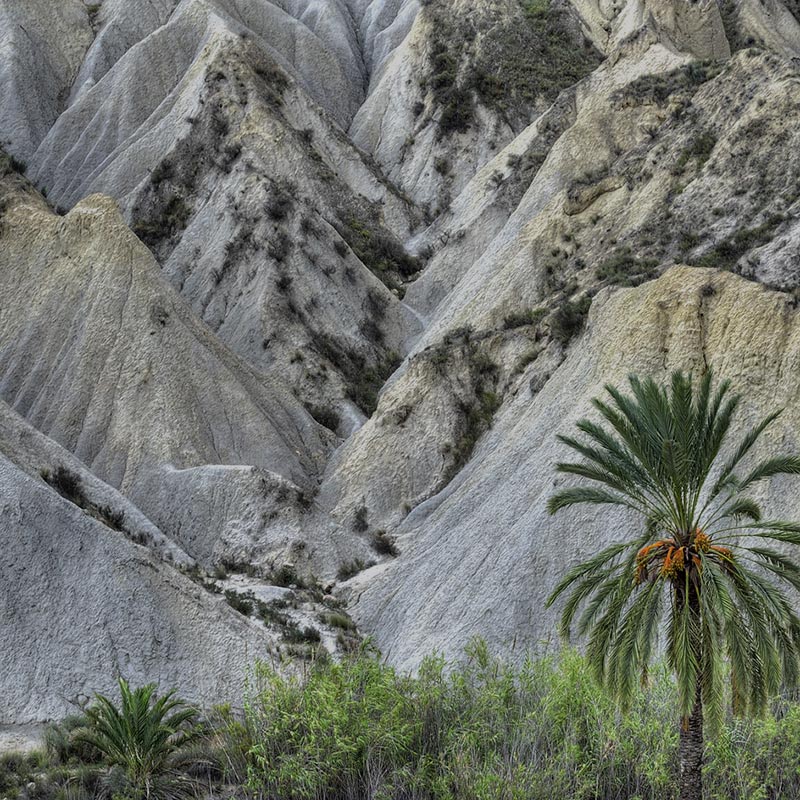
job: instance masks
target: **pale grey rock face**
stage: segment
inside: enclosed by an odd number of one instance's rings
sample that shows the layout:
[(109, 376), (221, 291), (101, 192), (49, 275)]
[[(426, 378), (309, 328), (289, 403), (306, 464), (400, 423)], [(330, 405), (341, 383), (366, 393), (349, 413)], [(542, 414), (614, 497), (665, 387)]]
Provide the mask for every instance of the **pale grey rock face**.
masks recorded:
[(762, 44), (772, 51), (789, 58), (800, 58), (800, 23), (796, 6), (794, 15), (782, 0), (765, 0), (765, 2), (754, 2), (750, 0), (742, 0), (733, 4), (733, 10), (729, 24), (733, 29), (736, 43), (739, 47), (755, 44)]
[[(262, 467), (280, 474), (294, 486), (292, 494), (312, 490), (334, 439), (276, 379), (255, 371), (220, 343), (164, 281), (149, 252), (124, 225), (112, 201), (98, 197), (87, 198), (63, 219), (23, 195), (10, 194), (3, 224), (0, 278), (6, 300), (0, 319), (0, 390), (4, 399), (42, 431), (76, 454), (95, 474), (133, 499), (153, 522), (184, 545), (191, 556), (206, 557), (210, 550), (194, 544), (198, 536), (208, 536), (208, 522), (182, 512), (194, 492), (190, 468), (222, 464)], [(230, 498), (217, 509), (216, 521), (224, 532), (226, 515), (236, 521), (252, 501), (237, 490), (238, 471), (209, 471), (203, 480), (207, 493)], [(154, 504), (163, 469), (176, 470), (165, 509)]]
[(96, 12), (92, 21), (96, 33), (73, 84), (70, 100), (70, 106), (84, 93), (93, 87), (129, 49), (167, 22), (180, 0), (105, 0)]
[[(280, 371), (306, 406), (329, 409), (342, 417), (361, 369), (388, 370), (384, 365), (402, 355), (418, 324), (384, 283), (364, 252), (363, 236), (381, 239), (407, 236), (420, 215), (347, 139), (335, 121), (304, 91), (301, 79), (257, 33), (273, 29), (258, 16), (256, 4), (231, 4), (212, 13), (209, 3), (181, 3), (165, 24), (127, 50), (97, 84), (77, 97), (39, 150), (36, 177), (54, 203), (67, 207), (90, 192), (102, 191), (118, 199), (127, 219), (158, 256), (167, 276), (219, 338), (259, 370)], [(322, 92), (330, 110), (344, 108), (328, 84)], [(111, 29), (114, 6), (102, 11), (103, 31)], [(333, 81), (330, 68), (318, 63), (315, 74)], [(336, 339), (336, 355), (323, 345)], [(303, 20), (312, 12), (295, 9)], [(309, 29), (294, 21), (289, 28)]]
[[(8, 558), (0, 564), (1, 633), (11, 646), (0, 652), (0, 694), (15, 697), (0, 724), (37, 722), (65, 713), (74, 698), (112, 689), (115, 675), (172, 686), (203, 704), (240, 697), (245, 666), (257, 657), (278, 657), (279, 632), (236, 614), (201, 584), (228, 571), (217, 587), (272, 600), (289, 596), (293, 575), (340, 595), (393, 663), (412, 668), (433, 648), (455, 658), (474, 634), (511, 656), (550, 640), (554, 617), (542, 603), (566, 565), (624, 532), (632, 522), (603, 511), (547, 518), (543, 503), (556, 484), (557, 435), (588, 410), (588, 398), (633, 369), (655, 375), (710, 364), (748, 394), (747, 417), (785, 402), (790, 409), (766, 444), (796, 449), (797, 293), (800, 256), (800, 144), (796, 1), (553, 0), (546, 18), (512, 0), (106, 0), (97, 8), (74, 0), (0, 2), (0, 146), (25, 161), (45, 200), (0, 157), (0, 537)], [(789, 483), (774, 483), (763, 494), (768, 506), (799, 514)], [(320, 626), (317, 595), (299, 599), (294, 622)], [(549, 72), (530, 53), (549, 53), (561, 72)], [(55, 476), (59, 468), (77, 480), (78, 495)], [(336, 632), (321, 627), (323, 644), (336, 652)], [(580, 310), (594, 297), (585, 333)]]
[(22, 202), (10, 208), (4, 217), (2, 265), (3, 293), (6, 299), (2, 323), (2, 378), (0, 384), (3, 397), (38, 428), (73, 451), (101, 477), (130, 491), (142, 473), (163, 462), (179, 468), (205, 463), (250, 463), (274, 469), (302, 484), (322, 465), (330, 437), (281, 385), (253, 371), (220, 344), (169, 289), (147, 249), (128, 231), (111, 200), (93, 195), (64, 218)]
[(0, 656), (4, 702), (0, 708), (0, 724), (26, 723), (57, 719), (74, 711), (74, 703), (89, 699), (97, 691), (113, 693), (117, 675), (138, 684), (155, 680), (163, 690), (180, 685), (183, 696), (207, 706), (225, 699), (238, 703), (246, 672), (255, 658), (268, 658), (269, 637), (255, 624), (236, 614), (221, 597), (208, 592), (121, 535), (102, 524), (0, 455), (0, 543), (3, 553), (3, 579), (0, 583), (0, 635), (4, 644)]
[(146, 544), (150, 550), (167, 562), (182, 568), (191, 568), (195, 562), (176, 542), (167, 537), (131, 502), (118, 491), (98, 478), (71, 453), (33, 427), (0, 400), (0, 452), (19, 469), (35, 479), (58, 486), (56, 472), (63, 469), (75, 483), (75, 498), (84, 504), (86, 512), (94, 517), (113, 521), (120, 534), (139, 544)]
[(35, 150), (66, 105), (71, 86), (92, 39), (92, 32), (85, 6), (81, 0), (60, 0), (56, 4), (45, 0), (33, 0), (22, 2), (3, 0), (0, 8), (0, 144), (19, 159), (28, 162)]

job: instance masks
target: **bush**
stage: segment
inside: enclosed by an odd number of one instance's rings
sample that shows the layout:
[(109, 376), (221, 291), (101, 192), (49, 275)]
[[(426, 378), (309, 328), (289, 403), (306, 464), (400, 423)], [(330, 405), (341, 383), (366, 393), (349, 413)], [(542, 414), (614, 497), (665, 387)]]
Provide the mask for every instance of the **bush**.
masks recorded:
[[(258, 797), (288, 800), (372, 800), (376, 798), (435, 800), (545, 800), (555, 797), (588, 800), (675, 800), (678, 786), (676, 689), (667, 669), (659, 664), (644, 677), (648, 687), (636, 690), (628, 714), (621, 714), (595, 682), (584, 658), (573, 650), (524, 660), (517, 668), (491, 656), (483, 642), (472, 642), (460, 664), (449, 664), (436, 655), (425, 658), (414, 678), (386, 665), (368, 644), (360, 645), (341, 619), (324, 621), (340, 628), (339, 645), (349, 653), (338, 663), (320, 656), (302, 672), (278, 674), (266, 664), (257, 664), (249, 681), (242, 719), (225, 706), (215, 710), (200, 741), (196, 715), (189, 707), (157, 708), (151, 687), (130, 691), (122, 709), (95, 701), (87, 719), (62, 722), (62, 732), (44, 753), (0, 755), (0, 796), (30, 800), (69, 800), (113, 795), (138, 800), (144, 796), (142, 781), (148, 781), (151, 800), (172, 798), (190, 788), (214, 797), (243, 796), (246, 788)], [(707, 739), (705, 778), (707, 800), (800, 800), (800, 702), (778, 697), (763, 719), (743, 720), (727, 716), (718, 734)], [(196, 773), (197, 752), (207, 753), (219, 768), (216, 776), (244, 786), (233, 791), (186, 780)], [(296, 628), (300, 642), (287, 648), (303, 658), (322, 650), (305, 646), (319, 636)], [(167, 739), (153, 733), (160, 723), (173, 733)], [(145, 754), (145, 775), (134, 753)], [(91, 736), (80, 736), (88, 720)], [(81, 740), (89, 749), (75, 750)], [(104, 757), (94, 748), (99, 740)]]
[(550, 324), (551, 334), (555, 340), (563, 346), (567, 345), (573, 337), (580, 333), (584, 326), (586, 317), (591, 305), (591, 298), (586, 295), (575, 301), (565, 300), (555, 311), (551, 317)]
[[(247, 705), (247, 751), (239, 757), (248, 764), (248, 788), (260, 796), (310, 800), (364, 800), (375, 797), (435, 800), (545, 800), (562, 796), (577, 800), (675, 800), (678, 786), (677, 727), (674, 685), (666, 668), (659, 666), (647, 676), (648, 688), (637, 691), (628, 713), (622, 716), (594, 680), (582, 656), (573, 651), (524, 661), (517, 669), (491, 656), (482, 642), (469, 645), (464, 662), (456, 667), (435, 656), (424, 659), (416, 678), (396, 672), (365, 645), (339, 663), (319, 663), (301, 677), (280, 677), (264, 664), (256, 667), (254, 692)], [(728, 718), (718, 736), (709, 740), (705, 766), (706, 796), (711, 800), (800, 800), (800, 704), (781, 700), (766, 718), (750, 721)]]
[(543, 317), (546, 312), (542, 309), (528, 309), (518, 312), (513, 312), (505, 316), (503, 322), (504, 329), (512, 329), (534, 325), (538, 323)]
[(281, 587), (290, 587), (295, 586), (299, 588), (306, 588), (306, 583), (298, 574), (294, 566), (288, 564), (284, 564), (272, 571), (269, 576), (269, 582), (273, 585)]
[(739, 230), (734, 234), (711, 248), (699, 258), (691, 263), (695, 266), (706, 267), (735, 271), (738, 261), (749, 251), (765, 244), (772, 238), (776, 229), (785, 219), (782, 215), (772, 215), (762, 224), (752, 228)]
[(297, 644), (316, 644), (320, 642), (321, 637), (319, 631), (309, 626), (301, 628), (294, 622), (290, 621), (284, 626), (283, 639), (287, 642)]
[[(401, 243), (391, 234), (375, 225), (368, 225), (362, 220), (353, 217), (338, 226), (337, 230), (362, 263), (381, 280), (386, 282), (391, 273), (404, 277), (409, 277), (419, 272), (422, 266), (421, 261), (407, 252)], [(337, 242), (334, 246), (341, 256), (347, 252), (341, 253)]]
[(356, 558), (341, 565), (337, 572), (337, 580), (344, 582), (348, 580), (357, 574), (372, 566), (376, 563), (373, 561), (366, 562), (359, 558)]
[(96, 695), (95, 700), (86, 710), (87, 726), (76, 734), (76, 739), (97, 750), (112, 768), (105, 780), (111, 797), (123, 797), (130, 800), (170, 800), (192, 794), (195, 786), (186, 769), (194, 759), (187, 749), (200, 735), (197, 710), (176, 697), (173, 690), (157, 698), (154, 683), (134, 689), (120, 677), (119, 682), (121, 697), (119, 705), (102, 695)]
[(721, 69), (721, 65), (710, 62), (703, 62), (695, 61), (663, 74), (650, 74), (641, 76), (626, 86), (614, 95), (614, 99), (619, 102), (634, 102), (638, 104), (643, 104), (653, 102), (663, 106), (673, 94), (693, 94), (701, 85), (717, 76)]
[(385, 531), (380, 530), (373, 533), (372, 543), (373, 549), (379, 554), (394, 557), (399, 556), (399, 551), (393, 538), (387, 535)]
[(15, 156), (9, 156), (9, 162), (12, 169), (20, 174), (25, 174), (27, 170), (27, 163), (14, 157)]
[(629, 247), (623, 247), (598, 265), (595, 271), (596, 277), (600, 280), (616, 285), (625, 286), (636, 286), (655, 276), (659, 262), (655, 259), (647, 258), (638, 258), (633, 256)]
[(352, 619), (345, 614), (339, 613), (331, 613), (329, 614), (324, 614), (320, 617), (322, 622), (332, 627), (347, 631), (356, 631), (356, 626)]
[(265, 210), (272, 221), (279, 221), (283, 220), (288, 216), (294, 205), (294, 200), (288, 189), (281, 186), (277, 186), (265, 205)]
[(53, 471), (45, 469), (41, 471), (41, 477), (64, 498), (82, 507), (86, 504), (86, 499), (80, 476), (62, 464), (57, 466)]
[[(41, 478), (58, 492), (63, 497), (88, 513), (96, 519), (115, 531), (127, 533), (124, 523), (125, 513), (108, 505), (100, 506), (87, 497), (80, 476), (62, 464), (57, 466), (54, 470), (44, 469), (40, 471)], [(147, 540), (138, 543), (145, 544)]]
[(523, 0), (521, 12), (496, 15), (482, 12), (466, 15), (453, 14), (446, 3), (433, 3), (423, 13), (430, 24), (430, 44), (427, 69), (420, 86), (430, 93), (433, 109), (440, 109), (437, 134), (439, 138), (467, 131), (476, 119), (476, 102), (495, 111), (515, 127), (529, 124), (531, 106), (538, 100), (548, 104), (555, 100), (561, 90), (574, 84), (594, 69), (602, 59), (601, 55), (582, 35), (574, 33), (562, 5), (544, 0)]
[(224, 593), (225, 599), (232, 608), (243, 615), (248, 616), (252, 613), (253, 607), (253, 601), (252, 596), (244, 596), (232, 590), (226, 590)]
[(264, 796), (333, 800), (338, 798), (417, 797), (444, 800), (459, 798), (607, 798), (618, 797), (666, 800), (672, 796), (677, 766), (674, 759), (675, 729), (671, 687), (662, 670), (649, 694), (640, 694), (629, 717), (621, 718), (592, 680), (584, 661), (571, 651), (559, 659), (528, 660), (518, 671), (490, 657), (484, 645), (477, 642), (469, 647), (467, 663), (450, 673), (441, 658), (427, 657), (415, 679), (398, 673), (366, 649), (338, 664), (326, 663), (308, 673), (304, 679), (282, 678), (263, 666), (256, 670), (258, 689), (247, 709), (252, 745), (248, 753), (250, 789)]
[(353, 531), (358, 533), (368, 531), (368, 510), (364, 504), (355, 509), (352, 527)]

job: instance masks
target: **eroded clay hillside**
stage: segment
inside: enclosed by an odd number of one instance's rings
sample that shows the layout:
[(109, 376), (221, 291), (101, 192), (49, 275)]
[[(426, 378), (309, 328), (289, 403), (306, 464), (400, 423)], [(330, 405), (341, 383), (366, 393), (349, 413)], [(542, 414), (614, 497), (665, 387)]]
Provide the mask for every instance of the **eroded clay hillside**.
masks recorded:
[[(0, 707), (0, 724), (33, 723), (65, 714), (74, 700), (111, 687), (117, 674), (176, 686), (198, 702), (237, 700), (248, 664), (260, 657), (290, 670), (320, 647), (341, 652), (369, 634), (392, 661), (410, 668), (434, 648), (456, 658), (472, 635), (483, 635), (498, 652), (522, 653), (552, 636), (554, 616), (541, 610), (564, 565), (614, 538), (629, 521), (608, 511), (548, 517), (544, 510), (562, 448), (556, 437), (590, 409), (589, 399), (633, 370), (661, 376), (676, 368), (722, 372), (751, 399), (741, 423), (778, 403), (788, 407), (772, 440), (796, 451), (800, 408), (800, 8), (794, 0), (470, 0), (25, 0), (0, 0), (0, 534), (4, 552), (0, 585), (0, 695), (23, 699)], [(762, 500), (800, 516), (797, 498), (773, 481)]]

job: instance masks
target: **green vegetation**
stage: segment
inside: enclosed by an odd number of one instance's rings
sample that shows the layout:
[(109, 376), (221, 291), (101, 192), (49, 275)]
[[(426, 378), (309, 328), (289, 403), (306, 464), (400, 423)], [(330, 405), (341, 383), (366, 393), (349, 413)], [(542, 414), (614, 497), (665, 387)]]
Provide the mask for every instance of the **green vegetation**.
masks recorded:
[(584, 295), (575, 301), (564, 299), (550, 316), (550, 328), (551, 336), (564, 347), (577, 335), (582, 331), (591, 305), (592, 299), (589, 295)]
[(663, 105), (674, 95), (683, 94), (691, 95), (704, 83), (714, 78), (720, 73), (722, 65), (712, 62), (703, 62), (695, 61), (663, 74), (641, 76), (616, 93), (614, 99), (619, 102), (652, 103)]
[[(257, 666), (248, 687), (244, 718), (237, 717), (227, 706), (215, 710), (201, 728), (178, 726), (180, 731), (197, 731), (198, 738), (164, 758), (162, 745), (144, 745), (168, 771), (151, 780), (150, 800), (168, 800), (190, 785), (198, 796), (254, 796), (284, 800), (369, 800), (373, 798), (415, 798), (419, 800), (544, 800), (559, 796), (575, 800), (677, 800), (680, 765), (677, 758), (676, 689), (666, 665), (654, 665), (645, 688), (635, 681), (626, 715), (621, 714), (608, 694), (596, 684), (587, 659), (572, 651), (524, 661), (516, 668), (491, 656), (484, 644), (477, 640), (468, 647), (464, 661), (455, 667), (432, 655), (424, 660), (415, 678), (387, 666), (367, 644), (339, 663), (320, 657), (299, 676), (280, 676), (264, 663)], [(764, 718), (745, 720), (726, 715), (708, 746), (704, 777), (708, 800), (800, 800), (800, 704), (776, 696)], [(49, 729), (44, 753), (0, 755), (0, 795), (13, 800), (92, 800), (111, 796), (127, 800), (146, 800), (146, 793), (78, 734), (87, 721), (77, 716)], [(149, 743), (163, 736), (135, 735)], [(171, 751), (178, 741), (166, 738)]]
[(285, 184), (277, 184), (273, 187), (273, 191), (265, 204), (265, 210), (270, 219), (277, 222), (285, 220), (290, 214), (294, 207), (297, 188), (294, 184), (288, 182)]
[(350, 617), (342, 613), (330, 613), (328, 614), (323, 614), (320, 619), (325, 625), (347, 631), (356, 631), (356, 625)]
[(405, 278), (415, 275), (421, 268), (421, 264), (417, 258), (407, 253), (400, 242), (388, 232), (366, 224), (361, 219), (349, 218), (337, 230), (347, 244), (366, 267), (389, 286), (392, 282), (391, 275), (395, 274)]
[(378, 530), (373, 533), (372, 538), (372, 548), (380, 555), (386, 555), (394, 557), (399, 556), (399, 551), (393, 538), (389, 536), (384, 530)]
[(594, 272), (599, 280), (615, 285), (624, 286), (636, 286), (655, 276), (659, 261), (651, 258), (640, 258), (633, 256), (630, 247), (625, 246), (613, 253), (610, 257), (599, 264)]
[(365, 561), (359, 557), (344, 563), (339, 568), (336, 576), (338, 581), (345, 582), (357, 574), (375, 565), (375, 561)]
[(182, 769), (187, 764), (187, 749), (200, 735), (197, 710), (175, 697), (174, 690), (156, 699), (154, 683), (132, 690), (124, 679), (119, 679), (121, 699), (119, 706), (103, 695), (96, 695), (95, 702), (86, 709), (86, 726), (78, 730), (75, 736), (76, 740), (95, 749), (111, 769), (115, 797), (128, 798), (167, 799), (189, 794), (193, 784)]
[[(675, 709), (681, 720), (679, 734), (680, 800), (701, 800), (705, 726), (718, 731), (728, 700), (735, 713), (763, 714), (773, 696), (783, 687), (794, 687), (800, 677), (800, 621), (784, 588), (800, 590), (800, 564), (775, 546), (800, 545), (800, 524), (763, 518), (760, 507), (747, 491), (773, 475), (800, 474), (800, 457), (777, 455), (744, 468), (748, 453), (780, 412), (772, 413), (745, 434), (724, 459), (720, 456), (741, 398), (730, 395), (728, 381), (713, 387), (710, 371), (698, 383), (676, 371), (668, 387), (630, 376), (631, 396), (607, 386), (611, 401), (593, 400), (602, 422), (578, 421), (579, 437), (558, 437), (582, 457), (579, 462), (559, 463), (557, 470), (589, 482), (560, 490), (548, 500), (550, 513), (579, 504), (608, 505), (627, 509), (641, 519), (643, 531), (601, 550), (567, 572), (547, 603), (570, 591), (561, 618), (561, 634), (568, 638), (575, 622), (578, 635), (588, 636), (587, 661), (595, 678), (624, 709), (629, 708), (660, 640), (665, 642), (667, 663), (675, 678)], [(727, 694), (726, 668), (730, 671), (731, 692)]]
[(253, 612), (253, 604), (252, 595), (249, 597), (243, 595), (233, 590), (226, 590), (224, 593), (225, 599), (232, 608), (243, 615), (248, 616)]
[(739, 230), (729, 237), (718, 243), (693, 262), (693, 266), (714, 268), (734, 271), (739, 260), (749, 251), (765, 244), (771, 240), (776, 229), (786, 218), (782, 215), (772, 215), (763, 223), (752, 228)]
[(519, 312), (513, 312), (505, 316), (503, 322), (504, 329), (512, 329), (535, 325), (542, 320), (546, 313), (545, 309), (527, 309)]
[(365, 356), (353, 348), (324, 332), (320, 331), (314, 335), (313, 344), (319, 355), (331, 362), (342, 374), (346, 382), (346, 394), (368, 417), (377, 409), (379, 391), (389, 377), (398, 367), (402, 360), (395, 351), (385, 351), (376, 362), (370, 363)]
[[(736, 0), (722, 0), (719, 5), (724, 31), (730, 45), (732, 54), (742, 49), (755, 42), (749, 37), (749, 41), (743, 36), (739, 22), (739, 13)], [(800, 15), (795, 14), (799, 21)], [(790, 0), (790, 2), (796, 2), (796, 0)]]
[(690, 160), (694, 160), (698, 170), (700, 170), (709, 158), (716, 144), (716, 137), (708, 131), (697, 133), (681, 153), (672, 168), (672, 174), (676, 176), (683, 174)]
[[(448, 673), (441, 658), (426, 658), (416, 679), (399, 673), (364, 651), (340, 664), (322, 663), (301, 679), (282, 679), (263, 666), (257, 670), (258, 688), (248, 706), (248, 788), (260, 796), (296, 800), (332, 800), (375, 797), (450, 800), (457, 798), (547, 800), (554, 797), (588, 800), (604, 798), (676, 799), (677, 774), (674, 687), (665, 668), (654, 669), (648, 692), (635, 685), (629, 713), (621, 716), (605, 693), (595, 683), (585, 660), (569, 650), (558, 657), (526, 660), (518, 670), (491, 657), (482, 642), (470, 645), (465, 664)], [(777, 705), (778, 715), (751, 723), (727, 719), (710, 749), (705, 775), (711, 798), (736, 800), (759, 797), (798, 798), (800, 754), (792, 747), (800, 733), (800, 707)]]
[(24, 175), (27, 171), (27, 162), (18, 159), (13, 156), (9, 156), (9, 164), (12, 170), (20, 174)]
[(152, 250), (157, 244), (181, 233), (185, 228), (191, 215), (192, 210), (182, 195), (175, 191), (168, 191), (165, 199), (159, 199), (158, 209), (148, 216), (138, 219), (131, 229)]
[(358, 533), (367, 531), (369, 526), (368, 521), (368, 510), (364, 504), (355, 509), (352, 525), (353, 531)]
[[(93, 501), (87, 496), (80, 476), (61, 463), (52, 471), (45, 468), (40, 471), (41, 478), (67, 500), (77, 506), (108, 527), (116, 531), (127, 533), (124, 523), (124, 512), (105, 505), (101, 506)], [(145, 544), (145, 541), (138, 541), (139, 544)]]
[(285, 627), (283, 635), (284, 640), (290, 643), (297, 644), (305, 644), (314, 645), (319, 643), (321, 638), (319, 631), (312, 627), (306, 626), (302, 628), (295, 623), (291, 622)]
[(324, 427), (335, 433), (339, 426), (341, 421), (340, 416), (334, 408), (317, 404), (307, 404), (305, 407), (314, 420)]
[(86, 8), (90, 24), (94, 30), (96, 29), (99, 19), (100, 12), (102, 8), (102, 5), (98, 3), (88, 4), (87, 3)]
[(487, 352), (481, 340), (473, 336), (473, 332), (469, 325), (446, 334), (441, 342), (426, 352), (427, 362), (431, 364), (441, 378), (446, 378), (453, 364), (462, 359), (469, 375), (469, 385), (466, 391), (462, 390), (456, 400), (457, 424), (453, 442), (445, 445), (441, 453), (448, 458), (443, 474), (441, 488), (449, 482), (468, 462), (480, 437), (490, 429), (496, 412), (500, 407), (502, 400), (497, 391), (500, 374), (500, 368)]
[(437, 124), (440, 136), (465, 132), (474, 121), (475, 101), (494, 110), (519, 125), (529, 121), (530, 107), (537, 101), (552, 102), (561, 90), (581, 79), (600, 63), (601, 55), (569, 26), (569, 13), (561, 7), (542, 0), (522, 0), (519, 15), (496, 15), (489, 10), (471, 15), (454, 15), (445, 2), (432, 0), (423, 11), (430, 21), (431, 41), (427, 76), (421, 86), (432, 95), (434, 108), (442, 109)]

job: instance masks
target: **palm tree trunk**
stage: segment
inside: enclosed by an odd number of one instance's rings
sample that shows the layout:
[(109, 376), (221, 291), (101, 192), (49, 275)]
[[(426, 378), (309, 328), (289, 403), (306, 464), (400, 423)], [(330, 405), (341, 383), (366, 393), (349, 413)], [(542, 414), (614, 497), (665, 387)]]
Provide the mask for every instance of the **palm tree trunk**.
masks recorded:
[(689, 717), (681, 723), (679, 746), (680, 772), (680, 789), (679, 800), (702, 800), (702, 769), (704, 742), (703, 733), (703, 713), (700, 683), (698, 681), (693, 709)]

